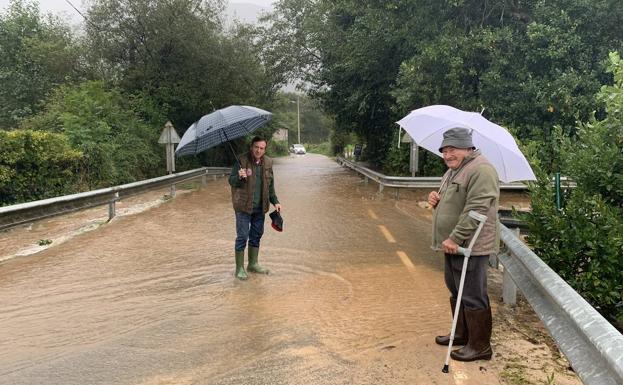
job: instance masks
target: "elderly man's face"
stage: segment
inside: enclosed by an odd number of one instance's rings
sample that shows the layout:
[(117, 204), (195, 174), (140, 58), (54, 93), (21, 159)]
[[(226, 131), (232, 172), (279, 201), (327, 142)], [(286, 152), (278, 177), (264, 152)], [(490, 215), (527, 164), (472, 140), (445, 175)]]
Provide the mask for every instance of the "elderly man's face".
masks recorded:
[(445, 163), (450, 169), (455, 170), (459, 168), (465, 157), (473, 151), (472, 149), (468, 149), (458, 148), (450, 146), (442, 147), (442, 155)]

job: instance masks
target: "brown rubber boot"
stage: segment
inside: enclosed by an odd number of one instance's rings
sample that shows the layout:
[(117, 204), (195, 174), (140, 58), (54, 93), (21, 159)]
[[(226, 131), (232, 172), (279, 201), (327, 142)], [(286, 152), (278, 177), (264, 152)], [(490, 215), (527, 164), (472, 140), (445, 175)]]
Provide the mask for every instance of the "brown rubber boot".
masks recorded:
[(464, 309), (469, 336), (467, 345), (451, 352), (451, 358), (458, 361), (464, 361), (487, 360), (491, 359), (492, 355), (492, 349), (490, 343), (492, 328), (492, 317), (490, 308), (473, 310)]
[[(466, 326), (464, 315), (463, 306), (461, 305), (459, 310), (459, 314), (455, 331), (455, 335), (453, 345), (465, 345), (468, 340), (468, 332)], [(448, 346), (450, 339), (450, 334), (446, 335), (440, 336), (435, 337), (435, 342), (440, 345)], [(456, 305), (456, 299), (450, 297), (451, 310), (454, 318), (455, 307)]]

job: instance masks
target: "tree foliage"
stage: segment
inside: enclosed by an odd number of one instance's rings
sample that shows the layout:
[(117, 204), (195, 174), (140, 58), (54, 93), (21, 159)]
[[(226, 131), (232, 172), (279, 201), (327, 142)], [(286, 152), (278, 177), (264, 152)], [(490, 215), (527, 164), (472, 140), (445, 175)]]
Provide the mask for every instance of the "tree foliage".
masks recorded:
[[(511, 129), (519, 139), (546, 142), (552, 139), (552, 127), (558, 125), (569, 135), (575, 135), (575, 121), (587, 119), (597, 107), (593, 95), (607, 78), (603, 76), (603, 61), (608, 51), (620, 48), (623, 42), (622, 26), (617, 21), (623, 13), (623, 4), (612, 0), (590, 1), (586, 0), (522, 1), (495, 0), (437, 1), (409, 0), (375, 1), (281, 0), (264, 30), (265, 58), (269, 70), (282, 75), (272, 77), (282, 81), (296, 76), (307, 81), (328, 112), (335, 116), (337, 131), (355, 132), (365, 141), (369, 159), (381, 165), (390, 152), (393, 124), (410, 110), (431, 104), (448, 104), (468, 110), (482, 111), (485, 116)], [(538, 153), (544, 166), (552, 167), (555, 163), (546, 147)]]
[(0, 129), (14, 128), (20, 120), (39, 111), (43, 101), (55, 87), (70, 81), (78, 76), (79, 63), (78, 48), (68, 26), (58, 19), (51, 16), (41, 17), (37, 3), (26, 0), (12, 0), (6, 12), (0, 15), (0, 83)]
[(180, 0), (164, 1), (142, 0), (92, 0), (88, 9), (89, 21), (87, 28), (90, 67), (93, 73), (116, 84), (128, 94), (138, 93), (149, 96), (167, 115), (176, 126), (185, 128), (206, 113), (233, 104), (244, 104), (261, 105), (269, 95), (262, 68), (248, 28), (242, 26), (228, 33), (223, 28), (219, 13), (222, 9), (222, 1)]
[(623, 147), (623, 63), (618, 54), (610, 54), (609, 70), (614, 76), (614, 84), (602, 87), (597, 97), (606, 105), (604, 119), (593, 119), (577, 126), (577, 138), (561, 137), (562, 172), (577, 182), (577, 187), (566, 192), (563, 210), (556, 210), (553, 188), (547, 173), (541, 173), (541, 179), (532, 192), (532, 212), (528, 217), (531, 234), (529, 239), (536, 252), (573, 287), (606, 316), (623, 324), (623, 283), (620, 278), (623, 270), (623, 213), (621, 209), (623, 202), (623, 158), (621, 154)]
[(83, 154), (81, 168), (84, 174), (82, 189), (90, 189), (111, 186), (143, 179), (159, 175), (164, 163), (162, 156), (163, 151), (157, 143), (161, 127), (151, 127), (145, 124), (132, 109), (127, 99), (116, 89), (107, 89), (103, 82), (91, 81), (75, 86), (64, 86), (58, 89), (46, 104), (45, 111), (23, 122), (22, 128), (41, 131), (50, 131), (65, 135), (72, 147)]

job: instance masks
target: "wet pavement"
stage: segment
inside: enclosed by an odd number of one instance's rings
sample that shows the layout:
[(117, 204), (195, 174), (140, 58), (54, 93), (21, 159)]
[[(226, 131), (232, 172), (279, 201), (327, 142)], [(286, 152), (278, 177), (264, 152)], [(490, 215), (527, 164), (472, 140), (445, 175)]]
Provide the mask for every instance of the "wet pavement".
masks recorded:
[[(451, 321), (440, 256), (429, 249), (430, 213), (425, 208), (405, 209), (403, 201), (377, 195), (376, 185), (365, 186), (356, 174), (317, 154), (275, 159), (276, 189), (283, 206), (284, 233), (273, 231), (267, 219), (259, 261), (271, 270), (271, 275), (253, 275), (245, 282), (233, 278), (234, 219), (227, 182), (223, 177), (200, 190), (188, 192), (140, 214), (122, 216), (106, 224), (101, 219), (104, 210), (80, 232), (37, 253), (0, 261), (0, 384), (58, 385), (113, 384), (220, 384), (500, 384), (493, 362), (451, 363), (451, 374), (440, 373), (447, 350), (433, 343), (434, 335), (448, 331)], [(38, 239), (44, 231), (65, 233), (73, 215), (48, 220), (0, 234), (0, 260), (18, 252), (20, 241)]]

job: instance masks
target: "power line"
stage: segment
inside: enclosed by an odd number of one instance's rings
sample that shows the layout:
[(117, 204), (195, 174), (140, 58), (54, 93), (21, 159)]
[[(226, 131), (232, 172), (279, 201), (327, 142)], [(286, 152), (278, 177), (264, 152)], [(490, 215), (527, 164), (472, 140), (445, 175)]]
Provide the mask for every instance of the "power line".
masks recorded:
[(76, 7), (68, 0), (64, 0), (84, 19), (84, 20), (94, 28), (97, 30), (99, 30), (97, 26), (93, 23)]

